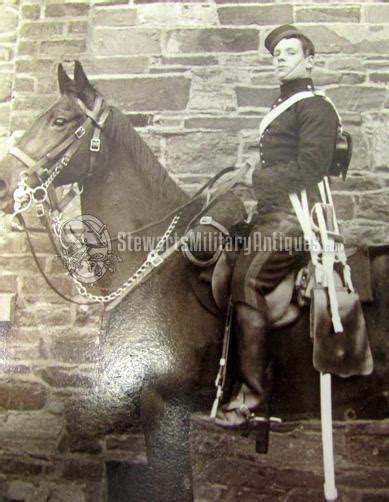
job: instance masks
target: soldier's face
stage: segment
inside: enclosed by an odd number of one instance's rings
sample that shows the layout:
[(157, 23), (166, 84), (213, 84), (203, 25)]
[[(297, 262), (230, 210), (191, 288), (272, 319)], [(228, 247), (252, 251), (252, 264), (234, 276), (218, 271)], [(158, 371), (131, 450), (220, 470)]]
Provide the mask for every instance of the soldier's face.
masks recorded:
[(277, 77), (280, 82), (283, 82), (300, 78), (306, 78), (310, 76), (310, 72), (313, 65), (313, 56), (305, 56), (303, 50), (301, 40), (294, 38), (285, 39), (280, 40), (280, 41), (273, 50), (273, 63)]

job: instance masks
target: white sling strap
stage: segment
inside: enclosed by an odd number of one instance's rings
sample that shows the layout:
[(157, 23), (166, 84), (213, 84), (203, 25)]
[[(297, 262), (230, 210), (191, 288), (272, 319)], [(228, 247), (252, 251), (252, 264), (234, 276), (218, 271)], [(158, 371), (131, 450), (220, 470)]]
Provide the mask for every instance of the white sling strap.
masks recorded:
[(271, 110), (265, 115), (260, 124), (259, 131), (261, 137), (266, 129), (270, 124), (272, 122), (280, 115), (291, 106), (297, 102), (309, 98), (314, 97), (315, 93), (312, 91), (303, 91), (295, 94), (290, 97)]
[(265, 115), (260, 124), (259, 131), (259, 136), (261, 137), (266, 129), (274, 120), (291, 106), (296, 103), (304, 99), (310, 98), (315, 96), (319, 96), (326, 100), (327, 102), (331, 104), (338, 118), (339, 123), (342, 128), (342, 123), (341, 118), (336, 107), (334, 103), (323, 91), (316, 91), (304, 91), (294, 94), (279, 105), (271, 110)]

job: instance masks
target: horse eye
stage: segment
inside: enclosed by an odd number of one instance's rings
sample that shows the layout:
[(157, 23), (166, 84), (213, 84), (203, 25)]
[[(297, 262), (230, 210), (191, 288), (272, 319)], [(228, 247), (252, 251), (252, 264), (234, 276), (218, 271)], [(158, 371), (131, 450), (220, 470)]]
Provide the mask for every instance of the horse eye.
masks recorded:
[(59, 117), (54, 120), (53, 124), (57, 126), (62, 126), (66, 123), (66, 119), (62, 117)]

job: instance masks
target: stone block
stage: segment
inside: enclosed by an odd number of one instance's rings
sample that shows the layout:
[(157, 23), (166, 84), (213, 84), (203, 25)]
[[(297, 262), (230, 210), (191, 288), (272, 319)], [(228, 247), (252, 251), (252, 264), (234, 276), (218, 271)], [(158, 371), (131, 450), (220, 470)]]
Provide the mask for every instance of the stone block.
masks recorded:
[(86, 460), (81, 458), (79, 459), (73, 459), (65, 461), (63, 471), (63, 478), (65, 479), (74, 480), (101, 481), (104, 473), (104, 467), (103, 460)]
[(378, 190), (384, 186), (383, 182), (371, 173), (349, 173), (345, 181), (340, 178), (331, 178), (331, 191), (347, 191), (351, 193)]
[(345, 222), (341, 224), (342, 235), (350, 247), (354, 245), (357, 246), (369, 246), (389, 244), (389, 225), (382, 224), (375, 219), (368, 221), (364, 219), (357, 219)]
[(389, 194), (387, 190), (373, 193), (372, 192), (363, 194), (357, 196), (356, 201), (356, 217), (369, 219), (373, 220), (384, 221), (389, 221)]
[(276, 19), (278, 25), (293, 23), (293, 9), (292, 5), (285, 4), (287, 5), (272, 5), (250, 6), (245, 6), (221, 7), (217, 9), (219, 18), (221, 24), (234, 25), (272, 25)]
[(225, 167), (236, 164), (239, 139), (235, 133), (226, 133), (226, 131), (220, 132), (195, 132), (184, 134), (174, 135), (166, 137), (165, 167), (175, 175), (190, 171), (191, 173), (211, 175), (215, 174)]
[(12, 293), (16, 292), (17, 286), (17, 278), (15, 275), (7, 274), (8, 275), (3, 274), (1, 277), (0, 282), (0, 293)]
[(48, 397), (48, 392), (47, 388), (40, 384), (36, 383), (16, 381), (11, 381), (13, 382), (0, 383), (0, 407), (9, 410), (29, 411), (42, 409), (45, 405)]
[(389, 5), (385, 5), (384, 3), (379, 3), (378, 5), (370, 4), (362, 6), (363, 12), (364, 22), (369, 23), (376, 23), (380, 24), (385, 23), (389, 23)]
[(370, 467), (369, 468), (345, 466), (344, 468), (336, 469), (336, 480), (339, 485), (347, 486), (351, 486), (357, 489), (371, 488), (372, 489), (383, 489), (388, 487), (388, 477), (389, 471), (386, 469)]
[(368, 149), (369, 168), (377, 171), (382, 170), (383, 173), (387, 172), (387, 162), (389, 150), (389, 144), (387, 140), (389, 127), (389, 119), (384, 115), (380, 115), (376, 113), (365, 114), (362, 129), (363, 136)]
[(209, 66), (218, 64), (218, 59), (213, 56), (197, 56), (187, 56), (179, 57), (181, 56), (173, 57), (161, 57), (161, 64), (172, 65), (176, 66), (181, 65), (190, 67), (197, 66)]
[(153, 29), (142, 29), (134, 28), (130, 29), (120, 28), (97, 28), (93, 30), (92, 45), (92, 51), (95, 56), (117, 56), (126, 55), (124, 56), (134, 55), (161, 54), (161, 31)]
[[(27, 276), (23, 277), (21, 287), (21, 292), (24, 296), (29, 295), (42, 299), (42, 297), (55, 296), (57, 299), (57, 295), (54, 290), (49, 287), (44, 278), (39, 273), (34, 276)], [(51, 275), (49, 278), (54, 287), (66, 296), (71, 296), (74, 292), (74, 284), (71, 278), (67, 276), (63, 273), (62, 275)]]
[(0, 322), (9, 322), (13, 323), (14, 322), (16, 295), (12, 293), (0, 293)]
[(295, 21), (299, 23), (308, 22), (314, 22), (321, 23), (330, 22), (341, 23), (339, 22), (348, 23), (360, 23), (360, 6), (340, 6), (332, 7), (329, 5), (325, 7), (320, 7), (298, 8), (296, 11), (296, 17)]
[(28, 109), (31, 110), (35, 110), (35, 117), (37, 113), (36, 111), (43, 111), (49, 108), (53, 104), (54, 100), (52, 96), (42, 95), (31, 95), (27, 96), (23, 95), (18, 95), (14, 101), (13, 108), (16, 111)]
[(68, 23), (68, 33), (71, 35), (77, 35), (84, 34), (88, 33), (88, 22), (84, 21), (73, 21)]
[(7, 483), (6, 501), (20, 501), (31, 500), (33, 496), (34, 492), (34, 484), (31, 482), (19, 480), (12, 480)]
[(347, 438), (347, 444), (348, 458), (351, 462), (367, 466), (370, 465), (379, 465), (383, 467), (387, 466), (389, 455), (389, 437), (383, 436), (376, 436), (370, 435), (368, 436), (352, 436)]
[(0, 46), (0, 62), (7, 62), (11, 61), (12, 58), (13, 60), (13, 55), (14, 53), (13, 48), (6, 46)]
[(37, 79), (37, 93), (41, 94), (45, 94), (54, 95), (57, 93), (58, 89), (58, 84), (56, 80), (50, 75), (46, 76), (38, 76)]
[(128, 4), (128, 0), (94, 0), (94, 4), (100, 6), (112, 6), (117, 5)]
[(370, 81), (372, 82), (379, 83), (383, 83), (387, 84), (389, 81), (389, 72), (373, 72), (375, 73), (370, 73), (369, 78)]
[(56, 3), (58, 4), (53, 3), (46, 6), (45, 13), (45, 17), (64, 17), (69, 16), (74, 17), (83, 16), (87, 16), (89, 12), (90, 6), (88, 3)]
[(88, 59), (82, 61), (85, 70), (89, 76), (101, 74), (128, 74), (145, 73), (148, 69), (150, 62), (149, 57), (139, 56), (115, 56), (113, 57), (107, 57)]
[(26, 253), (28, 252), (27, 243), (23, 236), (15, 232), (8, 232), (10, 233), (0, 235), (0, 254), (5, 255), (14, 255)]
[(208, 113), (213, 112), (220, 115), (220, 111), (229, 112), (236, 110), (236, 100), (233, 87), (225, 84), (226, 72), (221, 72), (216, 68), (206, 68), (197, 68), (192, 70), (193, 74), (191, 88), (190, 99), (188, 107), (191, 111), (200, 110), (204, 113)]
[(103, 312), (103, 307), (99, 304), (95, 305), (80, 305), (76, 306), (75, 311), (76, 309), (74, 324), (77, 326), (91, 326), (92, 323), (97, 321), (98, 322)]
[(279, 88), (275, 88), (241, 87), (239, 86), (235, 88), (237, 100), (238, 107), (265, 108), (269, 108), (277, 97), (279, 93)]
[(386, 89), (378, 87), (356, 86), (345, 86), (347, 85), (333, 88), (327, 90), (326, 94), (332, 99), (339, 110), (356, 111), (376, 111), (383, 108), (386, 96)]
[(131, 8), (98, 8), (94, 10), (93, 21), (93, 26), (132, 26), (136, 24), (137, 20), (137, 9)]
[(22, 475), (25, 479), (28, 476), (36, 476), (42, 474), (46, 466), (51, 463), (44, 460), (34, 460), (14, 458), (6, 456), (0, 459), (0, 472), (4, 474), (9, 474), (13, 476), (18, 476)]
[(276, 77), (274, 71), (273, 71), (269, 69), (261, 70), (263, 69), (259, 70), (255, 70), (252, 72), (251, 81), (250, 83), (254, 86), (267, 85), (275, 86), (279, 84)]
[(130, 114), (126, 114), (129, 119), (134, 127), (137, 128), (152, 126), (154, 122), (154, 116), (151, 114), (144, 114), (128, 113)]
[(33, 59), (35, 60), (27, 59), (16, 59), (16, 73), (44, 73), (46, 74), (50, 72), (52, 73), (54, 79), (54, 71), (58, 62), (52, 58), (42, 58), (38, 59)]
[(381, 25), (374, 29), (370, 29), (369, 25), (360, 24), (356, 30), (353, 24), (341, 23), (327, 26), (321, 25), (308, 25), (304, 27), (304, 33), (314, 41), (316, 49), (318, 53), (358, 53), (367, 54), (371, 53), (378, 54), (386, 54), (389, 50), (389, 25)]
[(42, 21), (33, 23), (27, 22), (23, 23), (20, 29), (20, 34), (21, 38), (35, 39), (44, 40), (49, 40), (53, 37), (61, 36), (64, 32), (65, 23), (61, 22), (56, 22)]
[(137, 8), (138, 13), (137, 24), (146, 24), (156, 26), (168, 26), (172, 27), (179, 26), (208, 26), (218, 24), (218, 18), (215, 9), (210, 5), (206, 5), (205, 2), (199, 5), (194, 2), (188, 2), (184, 4), (180, 2), (174, 3), (170, 2), (164, 3), (155, 3), (152, 5), (142, 5)]
[(43, 41), (40, 46), (40, 51), (41, 55), (54, 57), (57, 61), (63, 59), (70, 58), (68, 57), (75, 58), (80, 54), (86, 51), (86, 40), (82, 39), (64, 39), (66, 40), (50, 41)]
[(21, 8), (21, 17), (24, 19), (36, 20), (40, 18), (40, 16), (41, 10), (40, 5), (22, 5)]
[(15, 318), (15, 323), (17, 327), (39, 326), (44, 327), (65, 326), (71, 324), (71, 313), (69, 304), (64, 305), (51, 303), (53, 304), (36, 302), (36, 304), (23, 309), (18, 309)]
[(75, 364), (88, 364), (97, 361), (98, 355), (98, 335), (72, 335), (62, 336), (57, 335), (53, 338), (52, 345), (52, 350), (51, 350), (53, 358), (58, 361)]
[(195, 29), (187, 30), (168, 30), (166, 36), (166, 49), (168, 53), (185, 53), (224, 52), (242, 52), (258, 50), (259, 42), (259, 35), (257, 30), (251, 29), (215, 28), (206, 28), (202, 30)]
[(257, 129), (259, 126), (259, 118), (253, 117), (227, 117), (201, 116), (197, 117), (195, 116), (184, 120), (184, 127), (187, 129), (218, 129), (239, 131), (243, 129)]
[(16, 77), (14, 85), (14, 90), (17, 92), (23, 92), (30, 93), (34, 92), (34, 79), (30, 78), (20, 78)]
[(338, 70), (342, 71), (356, 71), (360, 72), (364, 71), (364, 67), (363, 62), (361, 58), (356, 56), (351, 56), (345, 57), (341, 55), (336, 55), (327, 59), (327, 66), (329, 70), (338, 71)]
[(380, 493), (366, 493), (362, 494), (361, 501), (362, 502), (387, 502), (387, 501), (389, 497), (389, 490), (386, 490)]
[(352, 72), (348, 73), (345, 73), (341, 74), (340, 83), (343, 84), (357, 84), (364, 83), (366, 80), (366, 75), (359, 73)]
[(9, 101), (11, 97), (12, 85), (12, 76), (8, 74), (3, 74), (1, 75), (0, 84), (0, 102), (4, 102)]
[(11, 32), (15, 31), (17, 29), (18, 21), (18, 14), (16, 10), (10, 7), (5, 7), (3, 6), (1, 15), (0, 20), (0, 33), (4, 33)]
[(52, 387), (61, 388), (73, 387), (78, 388), (90, 388), (93, 384), (93, 380), (87, 374), (61, 367), (48, 367), (38, 371), (38, 375), (42, 378), (42, 380)]
[(190, 80), (184, 77), (168, 77), (150, 78), (140, 78), (126, 79), (122, 78), (96, 81), (97, 88), (105, 97), (110, 98), (116, 101), (122, 110), (133, 111), (181, 110), (185, 109), (189, 98), (190, 84)]
[(326, 69), (319, 68), (315, 68), (313, 75), (314, 82), (317, 87), (336, 84), (341, 82), (343, 74), (339, 72), (329, 71)]

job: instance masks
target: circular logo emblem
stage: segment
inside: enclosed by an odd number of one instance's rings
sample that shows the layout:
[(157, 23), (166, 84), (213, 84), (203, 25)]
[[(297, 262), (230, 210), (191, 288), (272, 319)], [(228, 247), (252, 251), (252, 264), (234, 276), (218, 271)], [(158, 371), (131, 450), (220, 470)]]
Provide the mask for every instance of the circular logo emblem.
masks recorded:
[(91, 215), (82, 215), (76, 218), (68, 220), (62, 224), (59, 230), (59, 237), (62, 247), (64, 263), (66, 268), (73, 277), (81, 282), (90, 284), (99, 280), (107, 271), (114, 272), (115, 270), (110, 236), (108, 231), (106, 225), (97, 218)]

